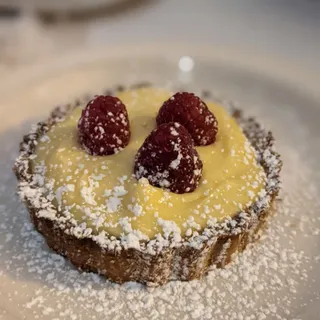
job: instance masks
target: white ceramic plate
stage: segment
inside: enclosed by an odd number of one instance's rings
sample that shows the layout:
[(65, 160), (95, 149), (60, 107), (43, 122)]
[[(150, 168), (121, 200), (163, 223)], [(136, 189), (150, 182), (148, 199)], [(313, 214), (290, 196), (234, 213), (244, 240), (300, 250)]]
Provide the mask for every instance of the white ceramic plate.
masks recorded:
[[(227, 49), (202, 47), (158, 45), (147, 45), (138, 47), (101, 48), (88, 52), (78, 52), (59, 58), (49, 64), (26, 69), (9, 76), (2, 82), (0, 90), (0, 164), (0, 319), (219, 319), (237, 320), (246, 319), (319, 319), (320, 255), (320, 179), (319, 174), (320, 152), (320, 98), (319, 79), (310, 73), (263, 55), (234, 48)], [(102, 89), (119, 84), (127, 85), (142, 81), (149, 81), (162, 86), (180, 86), (193, 91), (208, 89), (223, 97), (238, 101), (248, 114), (257, 116), (276, 135), (278, 149), (283, 156), (283, 190), (276, 215), (270, 220), (270, 226), (258, 244), (250, 248), (225, 270), (214, 270), (201, 281), (183, 282), (173, 282), (161, 288), (151, 289), (132, 283), (122, 286), (115, 285), (98, 276), (85, 273), (81, 274), (62, 258), (52, 253), (46, 246), (41, 236), (33, 230), (26, 211), (15, 195), (15, 179), (10, 169), (17, 154), (19, 140), (31, 124), (47, 116), (53, 105), (67, 102), (86, 93), (100, 93)], [(186, 73), (179, 68), (179, 59), (187, 55), (194, 59), (194, 68)]]

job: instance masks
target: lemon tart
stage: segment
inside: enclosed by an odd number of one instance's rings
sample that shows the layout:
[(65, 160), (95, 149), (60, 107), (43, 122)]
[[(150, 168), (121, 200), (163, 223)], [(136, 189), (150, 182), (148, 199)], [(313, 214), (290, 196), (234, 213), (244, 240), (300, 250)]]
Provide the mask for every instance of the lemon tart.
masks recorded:
[(97, 272), (116, 282), (136, 281), (150, 285), (160, 285), (172, 280), (189, 280), (200, 278), (212, 267), (222, 267), (230, 262), (233, 254), (242, 250), (257, 237), (257, 233), (272, 210), (275, 198), (280, 188), (281, 159), (274, 149), (274, 139), (271, 133), (266, 131), (252, 118), (245, 118), (239, 110), (196, 96), (192, 93), (174, 93), (167, 90), (150, 87), (114, 91), (111, 95), (97, 97), (55, 109), (47, 121), (39, 123), (32, 132), (24, 137), (14, 168), (18, 181), (18, 193), (27, 206), (36, 229), (45, 237), (49, 247), (68, 258), (78, 269)]

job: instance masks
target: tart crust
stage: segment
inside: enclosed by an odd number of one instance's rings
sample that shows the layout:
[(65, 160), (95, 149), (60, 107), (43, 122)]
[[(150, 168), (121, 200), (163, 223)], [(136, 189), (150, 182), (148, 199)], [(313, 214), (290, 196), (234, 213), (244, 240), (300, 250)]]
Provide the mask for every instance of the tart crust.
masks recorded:
[[(101, 238), (82, 232), (75, 232), (75, 223), (63, 217), (62, 212), (57, 212), (41, 193), (41, 188), (32, 184), (33, 176), (30, 159), (35, 151), (38, 139), (49, 130), (51, 126), (60, 121), (73, 109), (79, 106), (82, 101), (78, 99), (74, 104), (56, 108), (47, 121), (38, 123), (31, 133), (25, 135), (20, 145), (20, 155), (16, 161), (13, 169), (18, 179), (18, 194), (26, 204), (35, 227), (45, 238), (48, 246), (58, 253), (66, 257), (80, 270), (96, 272), (115, 282), (121, 283), (129, 281), (135, 281), (152, 286), (164, 284), (171, 280), (191, 280), (200, 278), (212, 267), (223, 267), (231, 261), (234, 254), (243, 251), (247, 245), (259, 238), (259, 231), (273, 211), (276, 197), (280, 188), (280, 174), (282, 163), (280, 156), (274, 149), (274, 139), (272, 133), (264, 130), (254, 118), (245, 118), (240, 110), (233, 107), (231, 103), (223, 102), (242, 128), (244, 133), (256, 151), (258, 161), (263, 167), (267, 177), (265, 194), (249, 207), (222, 222), (209, 226), (200, 234), (176, 243), (169, 239), (168, 244), (151, 251), (147, 243), (141, 243), (140, 249), (124, 247), (119, 240), (106, 237), (102, 243)], [(118, 86), (114, 91), (108, 90), (107, 94), (124, 89)], [(204, 91), (202, 96), (208, 99), (208, 91)]]

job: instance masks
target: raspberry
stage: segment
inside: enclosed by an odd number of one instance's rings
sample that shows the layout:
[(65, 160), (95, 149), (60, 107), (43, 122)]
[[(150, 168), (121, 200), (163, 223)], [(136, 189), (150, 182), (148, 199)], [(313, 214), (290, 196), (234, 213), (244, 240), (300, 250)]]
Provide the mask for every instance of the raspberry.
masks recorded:
[(150, 184), (156, 187), (161, 187), (175, 193), (181, 194), (194, 191), (198, 185), (202, 174), (202, 169), (203, 165), (196, 150), (192, 139), (188, 132), (183, 126), (178, 123), (170, 122), (161, 125), (150, 133), (136, 154), (134, 172), (137, 179), (144, 177), (148, 179)]
[(127, 111), (125, 105), (116, 97), (100, 95), (91, 100), (83, 111), (78, 123), (79, 140), (87, 152), (92, 155), (110, 155), (116, 153), (128, 145), (130, 137), (130, 126)]
[(164, 102), (158, 113), (156, 120), (158, 125), (170, 122), (177, 122), (184, 126), (193, 138), (195, 145), (199, 146), (203, 146), (211, 144), (215, 142), (218, 129), (218, 124), (216, 118), (201, 99), (192, 93), (184, 92), (179, 92)]

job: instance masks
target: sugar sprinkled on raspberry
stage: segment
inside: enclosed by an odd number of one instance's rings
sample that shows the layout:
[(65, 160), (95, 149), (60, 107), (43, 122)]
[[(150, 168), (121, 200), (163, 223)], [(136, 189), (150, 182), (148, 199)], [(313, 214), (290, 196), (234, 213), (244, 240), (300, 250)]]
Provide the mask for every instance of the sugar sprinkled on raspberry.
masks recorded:
[(208, 108), (206, 104), (198, 97), (192, 93), (184, 92), (178, 92), (164, 103), (160, 109), (156, 120), (158, 126), (164, 123), (173, 122), (178, 122), (186, 128), (194, 140), (195, 145), (199, 146), (203, 146), (211, 144), (215, 142), (218, 129), (218, 124), (216, 119), (212, 112)]
[(164, 188), (176, 193), (185, 193), (194, 191), (199, 184), (199, 181), (202, 175), (202, 169), (203, 165), (196, 150), (192, 139), (188, 132), (183, 126), (178, 123), (171, 122), (162, 124), (156, 129), (152, 131), (138, 151), (135, 160), (134, 172), (138, 180), (143, 177), (148, 179), (151, 185)]
[(118, 152), (128, 145), (130, 137), (130, 126), (127, 111), (125, 105), (118, 98), (111, 96), (106, 96), (100, 95), (91, 100), (83, 111), (78, 123), (79, 140), (87, 152), (92, 155), (110, 155)]

